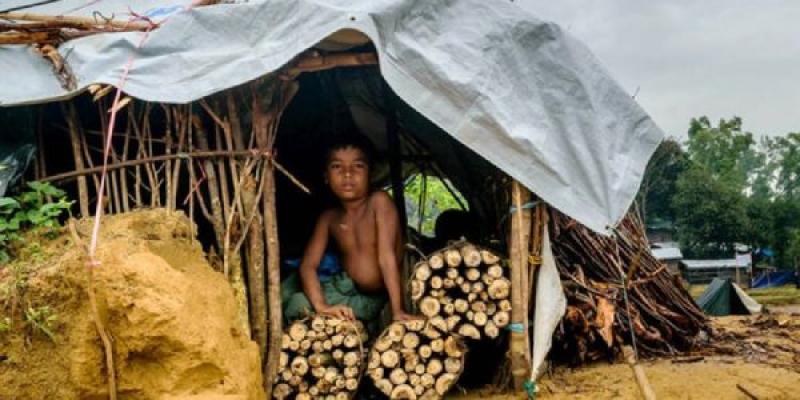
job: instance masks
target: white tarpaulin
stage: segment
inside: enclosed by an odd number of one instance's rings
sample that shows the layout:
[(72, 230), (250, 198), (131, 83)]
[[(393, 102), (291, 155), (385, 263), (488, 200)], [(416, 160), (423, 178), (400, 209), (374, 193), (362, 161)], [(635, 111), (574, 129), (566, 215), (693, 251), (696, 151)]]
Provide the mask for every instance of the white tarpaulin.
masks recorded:
[[(541, 21), (510, 2), (469, 0), (448, 1), (378, 0), (270, 0), (187, 9), (188, 0), (63, 0), (25, 10), (52, 15), (62, 14), (124, 18), (131, 11), (165, 22), (137, 48), (143, 33), (135, 32), (94, 35), (65, 43), (58, 49), (73, 71), (81, 89), (93, 83), (118, 84), (123, 68), (133, 56), (133, 64), (124, 91), (142, 100), (182, 104), (240, 84), (272, 72), (334, 32), (347, 28), (361, 31), (372, 40), (379, 54), (381, 72), (392, 89), (407, 103), (451, 135), (529, 188), (545, 201), (600, 233), (617, 223), (629, 207), (637, 191), (646, 163), (663, 135), (630, 95), (620, 88), (585, 47), (554, 24)], [(48, 101), (69, 95), (59, 84), (46, 61), (26, 47), (0, 47), (0, 104), (6, 105)], [(34, 0), (3, 0), (0, 10), (20, 5)]]
[(542, 262), (538, 274), (536, 285), (536, 294), (534, 315), (532, 353), (531, 380), (535, 382), (544, 371), (543, 367), (545, 359), (552, 345), (553, 334), (566, 311), (566, 305), (567, 301), (563, 291), (561, 281), (552, 252), (548, 229), (544, 229), (542, 245)]

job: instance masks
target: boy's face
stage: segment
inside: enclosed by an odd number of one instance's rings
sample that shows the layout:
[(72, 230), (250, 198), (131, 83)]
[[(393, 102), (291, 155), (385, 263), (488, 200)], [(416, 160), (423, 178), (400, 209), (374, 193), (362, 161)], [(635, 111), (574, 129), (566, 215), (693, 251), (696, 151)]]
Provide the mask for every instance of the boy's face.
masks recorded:
[(367, 158), (360, 149), (352, 147), (347, 147), (342, 149), (338, 149), (331, 152), (327, 165), (325, 174), (326, 180), (334, 194), (342, 201), (353, 200), (363, 198), (368, 195), (369, 179), (369, 168)]

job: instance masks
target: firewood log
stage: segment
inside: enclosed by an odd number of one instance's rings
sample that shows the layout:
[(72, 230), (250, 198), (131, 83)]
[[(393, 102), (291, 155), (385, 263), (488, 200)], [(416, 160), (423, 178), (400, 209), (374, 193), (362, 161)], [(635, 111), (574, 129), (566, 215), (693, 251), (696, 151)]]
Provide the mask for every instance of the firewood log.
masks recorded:
[(483, 263), (489, 265), (498, 263), (500, 260), (500, 258), (489, 250), (481, 250), (480, 252), (482, 259)]
[(468, 337), (474, 339), (480, 339), (480, 333), (477, 328), (473, 324), (469, 323), (463, 323), (459, 328), (458, 332), (461, 336)]
[(326, 326), (325, 319), (321, 317), (317, 316), (318, 317), (313, 317), (311, 320), (311, 328), (315, 331), (323, 334)]
[(454, 331), (455, 328), (457, 324), (461, 321), (462, 317), (457, 315), (451, 315), (453, 316), (449, 316), (446, 320), (447, 324), (447, 331)]
[(306, 334), (307, 330), (305, 324), (300, 324), (296, 323), (289, 326), (289, 336), (294, 340), (299, 342), (306, 338)]
[(453, 267), (457, 267), (461, 264), (462, 260), (462, 256), (458, 249), (452, 248), (444, 251), (445, 260), (448, 266)]
[(446, 289), (450, 289), (455, 287), (456, 285), (455, 280), (450, 278), (444, 278), (442, 281), (442, 288)]
[(384, 368), (380, 367), (373, 367), (368, 369), (368, 374), (373, 380), (375, 382), (379, 381), (379, 380), (383, 379), (384, 375)]
[(435, 379), (433, 375), (426, 373), (421, 375), (420, 382), (421, 385), (426, 388), (431, 388), (433, 387), (435, 383)]
[(456, 377), (454, 374), (446, 373), (438, 377), (435, 384), (435, 389), (437, 393), (441, 396), (445, 394), (456, 381)]
[(299, 356), (294, 358), (291, 362), (290, 367), (293, 373), (298, 376), (304, 376), (308, 371), (309, 367), (306, 358), (301, 356)]
[(402, 340), (402, 344), (404, 348), (411, 349), (416, 348), (419, 344), (420, 343), (420, 339), (418, 335), (416, 333), (412, 332), (407, 332), (404, 336)]
[(360, 337), (358, 335), (354, 334), (350, 334), (344, 337), (343, 343), (344, 347), (351, 349), (354, 348), (358, 347), (361, 343)]
[(281, 350), (285, 350), (289, 349), (292, 338), (287, 334), (283, 334), (281, 338)]
[(295, 398), (297, 400), (312, 400), (312, 398), (310, 394), (306, 392), (301, 392), (300, 394), (299, 392)]
[(345, 378), (358, 378), (360, 371), (358, 367), (356, 366), (352, 366), (350, 367), (345, 367), (343, 371), (343, 374)]
[(454, 304), (456, 312), (463, 314), (464, 313), (469, 309), (469, 303), (464, 299), (460, 299), (460, 298), (454, 300)]
[(508, 312), (512, 311), (511, 310), (511, 304), (510, 300), (506, 299), (497, 302), (499, 311)]
[[(438, 315), (433, 317), (428, 320), (428, 325), (432, 326), (442, 332), (448, 332), (447, 324), (443, 317)], [(427, 337), (435, 339), (441, 336), (440, 335), (433, 335), (428, 335)], [(438, 333), (440, 332), (435, 332)]]
[(484, 333), (485, 331), (487, 337), (491, 338), (495, 338), (499, 336), (499, 330), (496, 324), (491, 320), (487, 321), (485, 326), (484, 327)]
[(397, 366), (399, 359), (397, 352), (393, 350), (389, 349), (390, 350), (384, 351), (381, 355), (381, 359), (382, 365), (386, 368), (394, 368)]
[(463, 367), (462, 362), (460, 358), (449, 357), (444, 360), (444, 368), (447, 373), (456, 374), (460, 374)]
[(417, 396), (412, 387), (405, 384), (394, 387), (390, 394), (390, 398), (394, 400), (394, 399), (401, 400), (399, 399), (412, 400), (416, 400)]
[(389, 379), (383, 378), (384, 379), (379, 379), (374, 382), (376, 388), (380, 390), (382, 392), (386, 394), (391, 394), (393, 389), (393, 386)]
[(453, 303), (449, 303), (442, 306), (442, 313), (445, 315), (453, 315), (456, 313), (456, 309), (454, 304)]
[(443, 368), (443, 363), (437, 358), (431, 358), (427, 363), (426, 369), (426, 373), (435, 376), (439, 375), (442, 372)]
[(409, 320), (404, 323), (405, 327), (408, 331), (414, 332), (418, 332), (422, 330), (425, 326), (426, 323), (424, 319), (415, 319), (413, 320)]
[(433, 276), (428, 283), (431, 289), (441, 289), (443, 286), (443, 278), (439, 276)]
[(428, 359), (432, 354), (432, 350), (429, 345), (423, 345), (419, 347), (418, 352), (420, 356), (424, 359)]
[(424, 294), (425, 290), (425, 282), (417, 280), (411, 280), (410, 286), (411, 284), (410, 296), (412, 300), (416, 302), (417, 300), (421, 299)]
[(415, 271), (414, 276), (417, 280), (422, 281), (427, 281), (431, 276), (432, 271), (428, 263), (422, 262), (415, 267)]
[(461, 291), (464, 293), (468, 294), (472, 292), (472, 286), (471, 282), (465, 281), (460, 286)]
[(431, 349), (434, 353), (442, 353), (444, 348), (444, 340), (440, 338), (441, 339), (436, 339), (431, 341), (429, 345), (430, 345)]
[(454, 337), (450, 336), (445, 339), (444, 346), (444, 350), (446, 354), (450, 357), (455, 358), (462, 358), (464, 354), (465, 350), (463, 344)]
[(435, 298), (431, 297), (424, 297), (421, 301), (419, 305), (420, 310), (422, 314), (428, 317), (433, 317), (437, 315), (440, 309), (440, 304)]
[(282, 400), (288, 398), (292, 391), (290, 386), (286, 383), (278, 383), (273, 390), (273, 397)]
[(493, 315), (492, 320), (494, 324), (495, 325), (499, 328), (502, 328), (508, 325), (510, 321), (510, 314), (506, 311), (499, 311)]
[(329, 353), (315, 353), (308, 356), (308, 364), (312, 367), (326, 366), (331, 364), (334, 360), (334, 356)]
[(479, 266), (482, 262), (482, 258), (479, 250), (475, 246), (470, 244), (465, 244), (467, 245), (462, 246), (460, 250), (462, 260), (464, 264), (468, 267), (475, 267)]
[(358, 384), (359, 384), (358, 380), (354, 377), (345, 380), (345, 389), (351, 393), (355, 393), (355, 392), (358, 388)]
[(464, 273), (464, 275), (468, 281), (477, 281), (481, 278), (481, 273), (479, 269), (477, 268), (467, 268)]
[(289, 354), (283, 351), (280, 354), (279, 363), (280, 369), (283, 369), (287, 367), (289, 363)]
[(426, 365), (422, 363), (419, 363), (414, 369), (414, 373), (418, 374), (422, 374), (425, 373)]
[(452, 279), (458, 279), (461, 275), (458, 269), (456, 268), (451, 267), (446, 269), (445, 274), (446, 277)]
[(396, 343), (401, 342), (406, 332), (405, 324), (391, 324), (387, 329), (387, 337), (392, 341), (390, 342)]
[(489, 286), (487, 290), (489, 294), (490, 298), (499, 300), (508, 298), (510, 290), (510, 280), (503, 278), (496, 280)]
[(484, 283), (479, 281), (477, 282), (473, 282), (472, 284), (471, 291), (474, 293), (482, 294), (481, 293), (485, 292), (486, 287)]
[(503, 277), (503, 268), (499, 265), (493, 265), (488, 267), (486, 271), (486, 275), (491, 277), (495, 279), (499, 279)]
[(479, 311), (474, 313), (473, 322), (474, 322), (476, 326), (481, 327), (485, 326), (489, 320), (487, 314), (481, 311)]
[(352, 351), (354, 352), (349, 352), (345, 353), (342, 362), (344, 366), (349, 367), (353, 367), (358, 365), (360, 361), (360, 356), (359, 352), (358, 352)]
[(428, 264), (432, 269), (436, 270), (441, 269), (444, 265), (445, 264), (444, 259), (441, 253), (433, 253), (428, 259)]
[(485, 312), (487, 308), (487, 304), (485, 302), (481, 301), (476, 301), (472, 303), (471, 302), (470, 308), (472, 311), (477, 312)]
[(404, 369), (398, 368), (394, 368), (390, 373), (389, 378), (391, 382), (395, 385), (399, 385), (405, 383), (407, 380), (408, 376)]

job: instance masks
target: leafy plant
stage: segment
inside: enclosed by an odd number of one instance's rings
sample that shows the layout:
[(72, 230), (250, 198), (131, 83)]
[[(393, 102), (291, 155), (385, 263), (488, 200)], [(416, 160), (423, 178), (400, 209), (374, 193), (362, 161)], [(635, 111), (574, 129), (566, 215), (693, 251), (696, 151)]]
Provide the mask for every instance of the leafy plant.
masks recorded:
[(27, 189), (14, 197), (0, 197), (0, 263), (5, 263), (10, 259), (9, 248), (12, 243), (21, 239), (21, 233), (26, 230), (40, 228), (47, 229), (51, 231), (58, 226), (58, 218), (64, 211), (68, 211), (73, 202), (67, 200), (65, 192), (47, 183), (37, 182), (27, 182)]
[(43, 306), (39, 307), (28, 307), (25, 311), (25, 323), (31, 332), (40, 332), (44, 334), (53, 341), (55, 342), (54, 325), (57, 321), (57, 315), (51, 310), (49, 306)]

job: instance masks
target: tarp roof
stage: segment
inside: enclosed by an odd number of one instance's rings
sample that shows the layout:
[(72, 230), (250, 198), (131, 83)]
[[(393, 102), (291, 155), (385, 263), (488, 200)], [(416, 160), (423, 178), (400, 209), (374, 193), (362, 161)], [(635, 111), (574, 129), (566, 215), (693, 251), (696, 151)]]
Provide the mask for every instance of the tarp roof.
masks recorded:
[[(189, 0), (63, 0), (25, 10), (45, 14), (125, 16), (131, 11), (166, 22), (147, 37), (140, 49), (143, 32), (107, 33), (69, 41), (58, 48), (75, 73), (79, 90), (93, 83), (118, 84), (125, 65), (132, 59), (132, 67), (123, 91), (142, 100), (182, 104), (243, 83), (278, 69), (297, 55), (341, 29), (352, 29), (368, 35), (378, 51), (382, 75), (398, 96), (453, 137), (528, 187), (546, 202), (600, 233), (619, 221), (632, 203), (648, 159), (664, 135), (648, 116), (612, 78), (585, 47), (554, 24), (539, 20), (510, 2), (463, 0), (455, 2), (425, 2), (409, 0), (253, 0), (240, 4), (224, 4), (188, 9)], [(0, 104), (9, 105), (50, 101), (72, 95), (62, 88), (51, 71), (51, 66), (28, 47), (0, 47)], [(2, 9), (33, 2), (29, 0), (5, 0)]]
[(679, 248), (673, 247), (668, 247), (664, 248), (655, 248), (651, 249), (651, 252), (656, 259), (661, 261), (674, 260), (679, 260), (683, 258), (682, 253)]
[(683, 264), (689, 269), (715, 269), (713, 268), (721, 269), (728, 268), (732, 269), (739, 268), (745, 268), (745, 266), (738, 264), (736, 259), (723, 259), (701, 260), (691, 260), (685, 259), (680, 262)]

